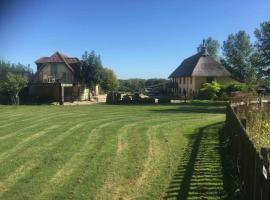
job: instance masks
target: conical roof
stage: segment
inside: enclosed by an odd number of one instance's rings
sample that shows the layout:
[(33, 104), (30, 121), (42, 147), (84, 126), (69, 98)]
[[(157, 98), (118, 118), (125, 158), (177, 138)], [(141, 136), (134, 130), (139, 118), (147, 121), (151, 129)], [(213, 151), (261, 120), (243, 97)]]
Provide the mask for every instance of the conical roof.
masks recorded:
[(203, 47), (201, 52), (198, 53), (192, 56), (187, 58), (181, 63), (179, 67), (175, 69), (175, 71), (168, 77), (170, 78), (183, 77), (197, 76), (204, 77), (227, 77), (231, 76), (230, 72), (223, 66), (218, 62), (216, 61), (210, 56), (205, 47)]

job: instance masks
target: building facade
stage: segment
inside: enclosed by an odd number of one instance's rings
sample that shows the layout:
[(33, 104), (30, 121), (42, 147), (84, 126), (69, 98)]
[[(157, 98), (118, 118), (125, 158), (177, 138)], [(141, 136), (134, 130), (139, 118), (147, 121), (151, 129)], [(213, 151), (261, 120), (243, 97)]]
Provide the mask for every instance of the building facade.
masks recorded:
[(180, 65), (169, 77), (174, 87), (172, 87), (172, 92), (174, 96), (182, 96), (186, 95), (190, 97), (196, 95), (203, 84), (209, 82), (216, 81), (222, 84), (224, 84), (231, 81), (231, 75), (220, 63), (216, 61), (210, 56), (205, 47), (198, 53), (184, 60)]
[(58, 52), (57, 52), (52, 55), (53, 56), (47, 57), (43, 57), (34, 62), (37, 64), (37, 71), (33, 80), (34, 83), (56, 83), (54, 82), (61, 83), (70, 84), (79, 83), (81, 82), (80, 75), (80, 61), (78, 58), (74, 57), (68, 57)]
[(81, 74), (81, 64), (79, 59), (75, 57), (69, 57), (57, 52), (49, 57), (43, 57), (34, 62), (37, 64), (37, 71), (28, 87), (29, 87), (29, 94), (33, 99), (37, 99), (39, 101), (58, 101), (62, 103), (65, 101), (71, 101), (90, 100), (90, 89), (83, 82)]

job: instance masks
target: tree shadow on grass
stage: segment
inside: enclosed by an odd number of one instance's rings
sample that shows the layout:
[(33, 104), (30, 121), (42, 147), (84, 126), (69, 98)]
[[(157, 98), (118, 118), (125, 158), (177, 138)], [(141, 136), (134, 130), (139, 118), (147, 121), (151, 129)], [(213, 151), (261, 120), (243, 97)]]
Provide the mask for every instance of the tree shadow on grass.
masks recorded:
[(206, 113), (221, 114), (225, 114), (225, 106), (219, 106), (203, 105), (205, 106), (199, 105), (189, 104), (185, 105), (182, 105), (178, 107), (169, 108), (165, 109), (156, 109), (150, 110), (153, 112), (168, 114), (169, 113)]
[(164, 199), (177, 199), (181, 200), (192, 199), (224, 199), (233, 200), (240, 199), (238, 193), (235, 192), (238, 188), (237, 172), (233, 164), (228, 140), (222, 128), (224, 124), (220, 123), (216, 123), (202, 128), (195, 134), (187, 136), (189, 141), (176, 172), (172, 179), (164, 197)]

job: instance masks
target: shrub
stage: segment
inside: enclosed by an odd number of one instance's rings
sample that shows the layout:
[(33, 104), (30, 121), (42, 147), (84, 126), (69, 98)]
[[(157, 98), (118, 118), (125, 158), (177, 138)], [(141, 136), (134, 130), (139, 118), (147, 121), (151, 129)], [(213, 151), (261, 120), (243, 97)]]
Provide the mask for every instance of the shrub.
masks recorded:
[(233, 92), (242, 91), (247, 91), (247, 86), (245, 84), (239, 83), (232, 83), (234, 82), (230, 83), (224, 86), (224, 90), (227, 95), (229, 95)]
[(265, 113), (259, 110), (256, 110), (256, 112), (251, 112), (255, 110), (251, 109), (250, 109), (248, 114), (247, 121), (248, 132), (252, 140), (256, 145), (258, 147), (270, 147), (270, 117), (269, 113)]
[(219, 91), (220, 93), (221, 88), (220, 84), (218, 82), (214, 81), (210, 83), (204, 83), (199, 91), (198, 96), (199, 99), (210, 100), (212, 100), (217, 99), (218, 95)]
[(141, 102), (141, 98), (139, 94), (140, 93), (135, 93), (132, 97), (132, 101), (133, 103), (137, 103), (137, 104)]
[(117, 92), (109, 92), (107, 95), (106, 99), (106, 103), (109, 104), (117, 104), (121, 102), (121, 93)]
[(217, 94), (217, 99), (220, 100), (227, 100), (228, 98), (228, 94), (226, 92), (226, 86), (225, 85), (221, 85), (220, 88), (220, 90)]
[(154, 104), (155, 103), (155, 99), (153, 98), (141, 98), (140, 103), (145, 104)]
[(171, 103), (171, 99), (166, 97), (161, 97), (163, 98), (159, 98), (158, 101), (159, 104), (170, 103)]
[(132, 103), (131, 97), (127, 94), (123, 96), (121, 102), (125, 104), (129, 104)]
[(11, 104), (11, 102), (8, 94), (0, 91), (0, 104)]

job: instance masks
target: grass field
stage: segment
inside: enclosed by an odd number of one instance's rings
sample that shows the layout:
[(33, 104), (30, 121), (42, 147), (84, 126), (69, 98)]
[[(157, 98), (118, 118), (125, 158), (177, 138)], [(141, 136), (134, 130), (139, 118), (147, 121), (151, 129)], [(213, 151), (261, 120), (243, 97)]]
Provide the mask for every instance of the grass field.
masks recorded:
[(218, 133), (224, 119), (224, 108), (219, 106), (206, 104), (193, 104), (191, 105), (160, 105), (138, 106), (111, 106), (107, 105), (73, 106), (0, 106), (0, 199), (8, 200), (35, 199), (160, 199), (224, 199), (230, 194), (228, 187), (232, 184), (226, 174), (227, 168), (224, 149)]

